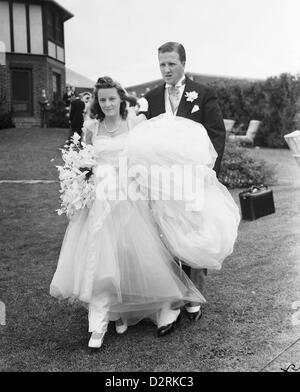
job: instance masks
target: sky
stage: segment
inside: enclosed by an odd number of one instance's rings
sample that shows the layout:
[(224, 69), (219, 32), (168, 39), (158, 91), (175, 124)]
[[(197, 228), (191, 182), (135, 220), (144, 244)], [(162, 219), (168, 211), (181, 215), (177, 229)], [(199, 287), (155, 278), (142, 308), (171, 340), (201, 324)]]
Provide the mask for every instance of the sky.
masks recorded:
[(253, 78), (264, 78), (285, 72), (300, 73), (300, 36), (299, 32), (300, 0), (118, 0), (55, 0), (75, 16), (65, 23), (66, 66), (93, 80), (105, 75), (111, 76), (127, 87), (160, 78), (157, 56), (157, 50), (160, 45), (168, 41), (181, 42), (185, 47), (187, 55), (186, 71), (203, 74)]

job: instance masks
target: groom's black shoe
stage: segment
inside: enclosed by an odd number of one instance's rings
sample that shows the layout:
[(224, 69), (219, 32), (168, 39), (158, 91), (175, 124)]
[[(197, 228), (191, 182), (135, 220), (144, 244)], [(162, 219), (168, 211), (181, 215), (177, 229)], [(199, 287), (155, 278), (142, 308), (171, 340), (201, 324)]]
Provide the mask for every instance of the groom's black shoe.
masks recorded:
[(157, 329), (157, 335), (158, 337), (162, 337), (167, 335), (173, 332), (176, 328), (178, 323), (180, 322), (181, 318), (181, 314), (179, 314), (176, 320), (171, 323), (161, 327)]

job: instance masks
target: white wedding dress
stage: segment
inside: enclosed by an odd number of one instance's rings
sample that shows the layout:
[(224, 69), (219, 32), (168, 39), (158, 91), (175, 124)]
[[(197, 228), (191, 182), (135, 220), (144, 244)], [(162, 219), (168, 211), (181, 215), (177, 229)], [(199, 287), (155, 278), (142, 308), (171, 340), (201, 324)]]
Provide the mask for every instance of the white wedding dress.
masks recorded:
[[(150, 195), (152, 190), (159, 191), (156, 184), (149, 181), (149, 172), (144, 169), (154, 164), (165, 165), (168, 171), (169, 165), (180, 164), (199, 165), (197, 176), (200, 186), (194, 198), (185, 198), (181, 200), (137, 200), (130, 196), (125, 200), (112, 200), (109, 190), (114, 189), (114, 185), (105, 182), (112, 180), (97, 173), (97, 183), (102, 187), (101, 197), (97, 197), (90, 209), (81, 210), (69, 223), (62, 246), (56, 271), (50, 286), (50, 294), (58, 298), (78, 299), (84, 303), (96, 306), (104, 302), (109, 310), (110, 320), (116, 320), (120, 317), (131, 326), (147, 316), (155, 321), (155, 315), (167, 302), (179, 307), (190, 301), (202, 303), (206, 300), (174, 260), (174, 255), (193, 267), (219, 269), (224, 258), (232, 252), (239, 222), (239, 210), (226, 188), (219, 183), (212, 168), (216, 157), (215, 151), (203, 126), (187, 119), (163, 115), (137, 125), (134, 116), (129, 116), (127, 121), (130, 132), (113, 137), (98, 134), (98, 120), (87, 120), (84, 126), (93, 133), (93, 144), (97, 152), (99, 168), (109, 164), (119, 171), (119, 158), (125, 159), (129, 168), (142, 167), (141, 171), (135, 176), (131, 176), (130, 182), (141, 196)], [(183, 186), (175, 179), (172, 184), (177, 191)], [(163, 189), (165, 199), (172, 195)]]

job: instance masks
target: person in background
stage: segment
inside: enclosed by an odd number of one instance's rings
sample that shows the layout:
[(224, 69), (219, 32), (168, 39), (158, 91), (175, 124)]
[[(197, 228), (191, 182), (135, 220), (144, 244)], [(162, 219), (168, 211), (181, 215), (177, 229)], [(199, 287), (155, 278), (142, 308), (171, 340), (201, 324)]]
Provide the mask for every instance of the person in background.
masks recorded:
[(88, 119), (90, 119), (90, 110), (92, 95), (90, 92), (83, 92), (82, 95), (82, 99), (85, 105), (85, 108), (83, 114), (84, 121)]
[(66, 116), (69, 117), (70, 111), (71, 102), (75, 97), (75, 95), (73, 91), (71, 86), (66, 86), (66, 91), (63, 96), (63, 98), (62, 98), (65, 104), (66, 110)]
[(81, 136), (84, 119), (85, 104), (84, 99), (82, 94), (78, 94), (80, 95), (71, 101), (70, 112), (70, 125), (71, 129), (69, 137), (69, 141), (76, 131), (80, 136)]
[(46, 90), (44, 89), (41, 90), (41, 95), (39, 100), (40, 108), (41, 122), (41, 126), (43, 129), (45, 125), (47, 129), (49, 126), (49, 114), (50, 104), (46, 94)]
[(64, 102), (66, 107), (69, 107), (71, 103), (71, 98), (73, 94), (71, 88), (71, 86), (66, 86), (66, 91), (63, 96), (63, 98), (62, 98)]

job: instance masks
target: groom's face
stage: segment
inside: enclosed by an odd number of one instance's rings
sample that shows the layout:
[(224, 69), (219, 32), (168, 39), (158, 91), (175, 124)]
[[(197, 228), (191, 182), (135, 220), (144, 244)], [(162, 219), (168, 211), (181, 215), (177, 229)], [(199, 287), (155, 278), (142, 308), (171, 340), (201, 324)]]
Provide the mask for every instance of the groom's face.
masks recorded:
[(180, 61), (179, 55), (177, 52), (173, 51), (171, 52), (159, 53), (158, 56), (161, 73), (163, 78), (165, 82), (171, 85), (176, 85), (176, 84), (184, 74), (185, 64), (186, 63)]

